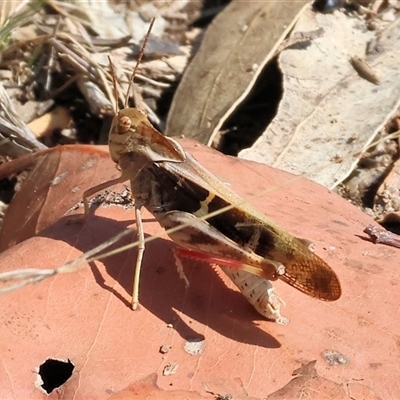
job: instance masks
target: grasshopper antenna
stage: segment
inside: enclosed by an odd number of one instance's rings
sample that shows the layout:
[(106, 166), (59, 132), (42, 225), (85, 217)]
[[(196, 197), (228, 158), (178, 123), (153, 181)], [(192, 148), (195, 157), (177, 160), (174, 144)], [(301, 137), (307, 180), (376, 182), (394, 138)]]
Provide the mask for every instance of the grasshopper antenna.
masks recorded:
[(110, 56), (108, 56), (108, 57), (110, 68), (113, 84), (113, 93), (115, 101), (115, 109), (114, 111), (116, 115), (118, 111), (118, 102), (119, 98), (118, 97), (118, 93), (116, 77), (115, 69)]
[(125, 99), (124, 109), (128, 107), (128, 103), (129, 95), (134, 79), (135, 76), (144, 54), (144, 50), (146, 46), (152, 29), (155, 21), (155, 17), (154, 19), (153, 17), (150, 23), (149, 28), (146, 34), (140, 50), (138, 58), (133, 72), (129, 81), (129, 83)]

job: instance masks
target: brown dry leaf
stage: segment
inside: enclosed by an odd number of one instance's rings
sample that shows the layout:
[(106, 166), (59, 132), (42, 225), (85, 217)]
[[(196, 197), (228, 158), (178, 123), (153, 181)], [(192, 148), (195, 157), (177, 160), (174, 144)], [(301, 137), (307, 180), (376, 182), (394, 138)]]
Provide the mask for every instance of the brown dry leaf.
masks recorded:
[[(27, 156), (23, 159), (17, 159), (11, 162), (3, 164), (0, 168), (0, 176), (3, 168), (7, 174), (14, 173), (29, 165), (36, 164), (21, 189), (14, 197), (3, 220), (3, 225), (0, 234), (0, 252), (32, 236), (51, 225), (72, 207), (81, 201), (83, 192), (90, 187), (111, 179), (119, 174), (107, 151), (98, 147), (79, 145), (59, 146)], [(23, 223), (20, 222), (23, 215)]]
[[(73, 274), (55, 276), (39, 285), (27, 287), (0, 298), (0, 359), (0, 398), (17, 398), (42, 399), (43, 395), (35, 386), (35, 368), (49, 357), (71, 360), (75, 366), (74, 374), (55, 395), (65, 398), (104, 398), (157, 371), (159, 375), (165, 365), (172, 363), (180, 364), (177, 374), (159, 378), (158, 384), (161, 390), (194, 391), (204, 396), (203, 382), (240, 377), (249, 395), (262, 398), (286, 385), (301, 362), (318, 359), (318, 375), (336, 383), (347, 384), (357, 381), (370, 388), (382, 399), (394, 400), (400, 397), (397, 368), (399, 348), (399, 273), (396, 267), (400, 250), (372, 244), (361, 231), (374, 221), (346, 201), (315, 183), (266, 166), (220, 155), (214, 151), (183, 140), (184, 147), (209, 169), (231, 183), (233, 189), (294, 235), (314, 240), (318, 254), (333, 267), (342, 281), (343, 297), (334, 303), (321, 302), (306, 296), (281, 282), (274, 284), (287, 303), (285, 312), (291, 320), (290, 326), (282, 326), (262, 320), (226, 278), (206, 264), (188, 261), (183, 267), (191, 285), (186, 291), (184, 281), (179, 279), (169, 240), (157, 239), (147, 244), (142, 271), (140, 309), (135, 313), (129, 307), (136, 250), (113, 256)], [(17, 268), (54, 268), (90, 249), (134, 223), (134, 214), (114, 205), (110, 208), (100, 207), (83, 225), (69, 224), (67, 218), (63, 218), (37, 236), (15, 246), (0, 256), (1, 271)], [(186, 341), (198, 337), (205, 339), (205, 351), (199, 356), (189, 355), (183, 348)], [(340, 352), (349, 360), (349, 364), (329, 365), (321, 355), (327, 350)], [(143, 212), (145, 235), (163, 232), (152, 216)], [(163, 343), (171, 345), (171, 351), (163, 355), (158, 350)], [(324, 388), (319, 386), (320, 398), (324, 398)], [(253, 197), (269, 188), (262, 197)], [(82, 184), (72, 181), (72, 188)]]
[(272, 57), (280, 43), (292, 26), (306, 1), (286, 2), (253, 2), (233, 1), (215, 18), (208, 28), (198, 52), (188, 67), (176, 92), (169, 113), (166, 130), (167, 135), (174, 136), (183, 135), (187, 137), (192, 137), (203, 143), (208, 143), (210, 138), (219, 128), (242, 100), (246, 97), (263, 68)]
[[(278, 112), (273, 121), (252, 147), (241, 152), (240, 157), (265, 163), (292, 173), (304, 174), (327, 187), (334, 187), (349, 175), (357, 163), (362, 152), (374, 139), (377, 134), (390, 119), (400, 105), (400, 53), (398, 49), (400, 41), (400, 18), (382, 29), (378, 43), (382, 52), (365, 56), (368, 42), (377, 38), (378, 33), (366, 30), (365, 22), (358, 17), (338, 12), (326, 15), (312, 12), (310, 9), (303, 13), (296, 25), (294, 32), (322, 28), (326, 31), (321, 37), (313, 41), (305, 48), (297, 47), (285, 49), (278, 58), (283, 75), (284, 94), (279, 106)], [(364, 58), (380, 78), (381, 84), (377, 86), (359, 76), (349, 61), (352, 56), (360, 56)]]

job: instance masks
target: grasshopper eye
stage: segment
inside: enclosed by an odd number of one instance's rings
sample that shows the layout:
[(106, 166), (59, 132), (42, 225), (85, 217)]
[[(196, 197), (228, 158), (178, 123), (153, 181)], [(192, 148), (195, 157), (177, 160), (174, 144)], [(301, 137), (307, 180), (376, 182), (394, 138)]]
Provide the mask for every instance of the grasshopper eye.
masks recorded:
[(118, 122), (117, 129), (118, 134), (123, 134), (127, 133), (130, 129), (132, 124), (131, 121), (131, 119), (127, 116), (124, 116), (120, 117)]

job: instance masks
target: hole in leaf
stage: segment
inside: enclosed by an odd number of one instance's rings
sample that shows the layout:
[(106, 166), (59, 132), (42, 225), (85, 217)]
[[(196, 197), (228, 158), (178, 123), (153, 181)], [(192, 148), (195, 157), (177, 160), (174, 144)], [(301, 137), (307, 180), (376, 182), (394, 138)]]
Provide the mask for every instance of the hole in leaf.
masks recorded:
[(40, 384), (41, 388), (48, 394), (65, 383), (71, 376), (74, 369), (73, 363), (68, 359), (67, 361), (52, 359), (47, 359), (44, 363), (39, 366), (39, 371), (38, 373), (43, 383)]

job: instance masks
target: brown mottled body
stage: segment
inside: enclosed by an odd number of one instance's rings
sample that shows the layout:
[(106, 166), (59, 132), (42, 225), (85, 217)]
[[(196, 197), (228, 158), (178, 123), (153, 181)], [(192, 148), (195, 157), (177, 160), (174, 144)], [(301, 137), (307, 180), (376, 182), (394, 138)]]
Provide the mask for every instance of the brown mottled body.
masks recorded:
[(221, 263), (255, 275), (268, 280), (280, 279), (310, 296), (329, 301), (337, 300), (341, 294), (340, 283), (335, 273), (326, 263), (310, 250), (303, 240), (295, 238), (248, 204), (200, 164), (173, 139), (165, 137), (154, 128), (143, 113), (137, 109), (129, 108), (120, 111), (114, 118), (109, 137), (110, 152), (113, 160), (118, 164), (122, 172), (121, 181), (130, 180), (138, 211), (143, 205), (150, 211), (165, 229), (174, 229), (169, 235), (173, 241), (192, 252), (194, 258), (204, 255), (203, 259)]

